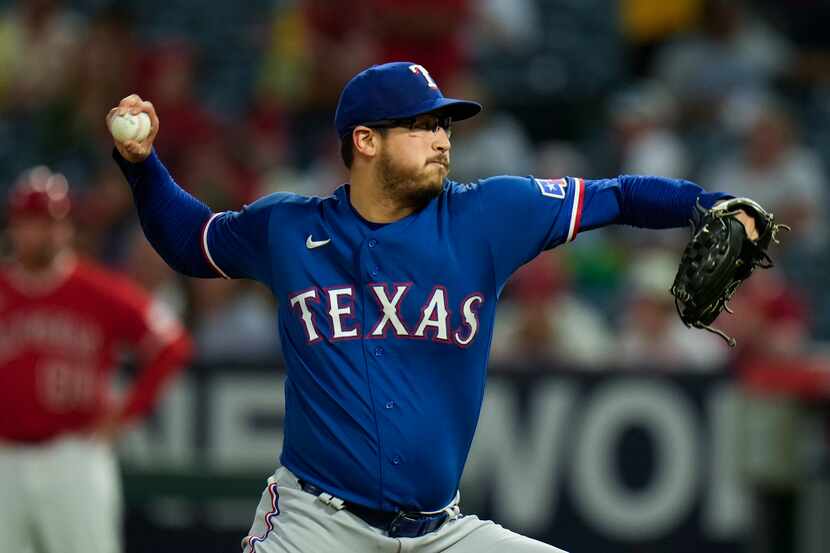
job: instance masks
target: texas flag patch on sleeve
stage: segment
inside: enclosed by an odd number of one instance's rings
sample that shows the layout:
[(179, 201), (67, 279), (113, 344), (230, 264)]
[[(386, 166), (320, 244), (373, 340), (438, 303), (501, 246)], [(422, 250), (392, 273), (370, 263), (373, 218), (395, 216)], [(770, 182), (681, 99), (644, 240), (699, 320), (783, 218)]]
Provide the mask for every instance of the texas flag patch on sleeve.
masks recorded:
[(570, 210), (569, 224), (565, 241), (572, 241), (577, 236), (580, 226), (584, 198), (585, 184), (583, 179), (579, 178), (570, 179), (566, 178), (558, 178), (556, 179), (534, 179), (540, 191), (543, 196), (560, 200), (566, 200), (569, 183), (573, 187), (569, 210)]
[(564, 199), (566, 196), (566, 190), (568, 183), (565, 178), (559, 178), (557, 179), (535, 179), (543, 196), (559, 199)]

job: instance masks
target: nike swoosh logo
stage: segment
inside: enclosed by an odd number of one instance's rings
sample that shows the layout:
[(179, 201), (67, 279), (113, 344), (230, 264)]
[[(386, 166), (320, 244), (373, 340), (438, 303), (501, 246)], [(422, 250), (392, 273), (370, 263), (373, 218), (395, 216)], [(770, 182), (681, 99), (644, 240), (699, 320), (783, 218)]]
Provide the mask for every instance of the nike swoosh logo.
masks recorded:
[(314, 249), (328, 244), (331, 240), (330, 238), (325, 240), (316, 241), (312, 239), (312, 235), (308, 235), (306, 242), (306, 247), (309, 249)]

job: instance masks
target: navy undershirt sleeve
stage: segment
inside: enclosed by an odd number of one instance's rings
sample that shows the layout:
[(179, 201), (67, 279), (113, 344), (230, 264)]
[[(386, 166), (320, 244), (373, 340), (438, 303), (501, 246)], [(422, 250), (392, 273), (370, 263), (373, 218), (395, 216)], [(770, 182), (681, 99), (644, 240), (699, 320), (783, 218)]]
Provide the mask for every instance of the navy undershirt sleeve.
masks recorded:
[(159, 254), (174, 270), (191, 277), (215, 278), (220, 276), (204, 257), (201, 245), (202, 230), (212, 213), (207, 206), (181, 188), (173, 179), (154, 151), (144, 162), (132, 163), (124, 159), (114, 148), (113, 156), (126, 178), (131, 188), (142, 228), (149, 242)]
[(588, 230), (611, 224), (623, 224), (654, 229), (671, 228), (687, 226), (695, 205), (698, 200), (704, 208), (711, 208), (716, 202), (732, 197), (724, 193), (707, 193), (698, 185), (689, 181), (653, 176), (622, 175), (614, 179), (585, 181), (584, 207), (581, 211), (580, 229)]

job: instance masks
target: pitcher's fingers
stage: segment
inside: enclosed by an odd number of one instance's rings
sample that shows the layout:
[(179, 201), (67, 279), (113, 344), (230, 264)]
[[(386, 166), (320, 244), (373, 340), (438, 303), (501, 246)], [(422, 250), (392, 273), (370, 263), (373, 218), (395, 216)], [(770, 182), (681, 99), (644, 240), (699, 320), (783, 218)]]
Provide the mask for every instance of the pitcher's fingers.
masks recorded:
[(153, 103), (150, 101), (145, 100), (141, 102), (141, 107), (142, 111), (146, 112), (146, 113), (155, 115), (155, 109)]
[(121, 100), (119, 104), (120, 112), (122, 114), (129, 112), (136, 106), (141, 104), (142, 100), (137, 94), (130, 94)]
[(131, 94), (123, 98), (120, 103), (123, 104), (132, 104), (136, 102), (140, 102), (142, 101), (139, 95), (134, 93)]
[(130, 153), (136, 155), (141, 154), (141, 147), (140, 143), (134, 140), (130, 140), (123, 143), (124, 148)]
[(110, 124), (112, 119), (117, 113), (119, 108), (115, 107), (110, 110), (109, 111), (105, 117), (105, 123), (108, 129), (110, 128)]
[(152, 103), (148, 101), (144, 101), (145, 108), (145, 112), (149, 114), (151, 126), (150, 132), (147, 138), (150, 142), (154, 141), (159, 131), (160, 123), (158, 116)]
[(148, 112), (152, 105), (145, 101), (141, 100), (136, 102), (129, 106), (129, 112), (134, 115), (137, 115), (142, 112)]

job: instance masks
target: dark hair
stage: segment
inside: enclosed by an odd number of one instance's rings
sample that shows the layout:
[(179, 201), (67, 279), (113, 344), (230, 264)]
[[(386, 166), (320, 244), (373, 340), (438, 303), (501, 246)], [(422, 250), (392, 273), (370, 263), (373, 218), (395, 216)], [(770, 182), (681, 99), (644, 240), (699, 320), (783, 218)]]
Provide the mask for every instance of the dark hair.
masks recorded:
[[(344, 134), (341, 138), (340, 151), (341, 157), (345, 165), (350, 170), (354, 160), (354, 152), (352, 136), (353, 127), (348, 133)], [(388, 129), (383, 127), (371, 127), (383, 136), (386, 135)]]

